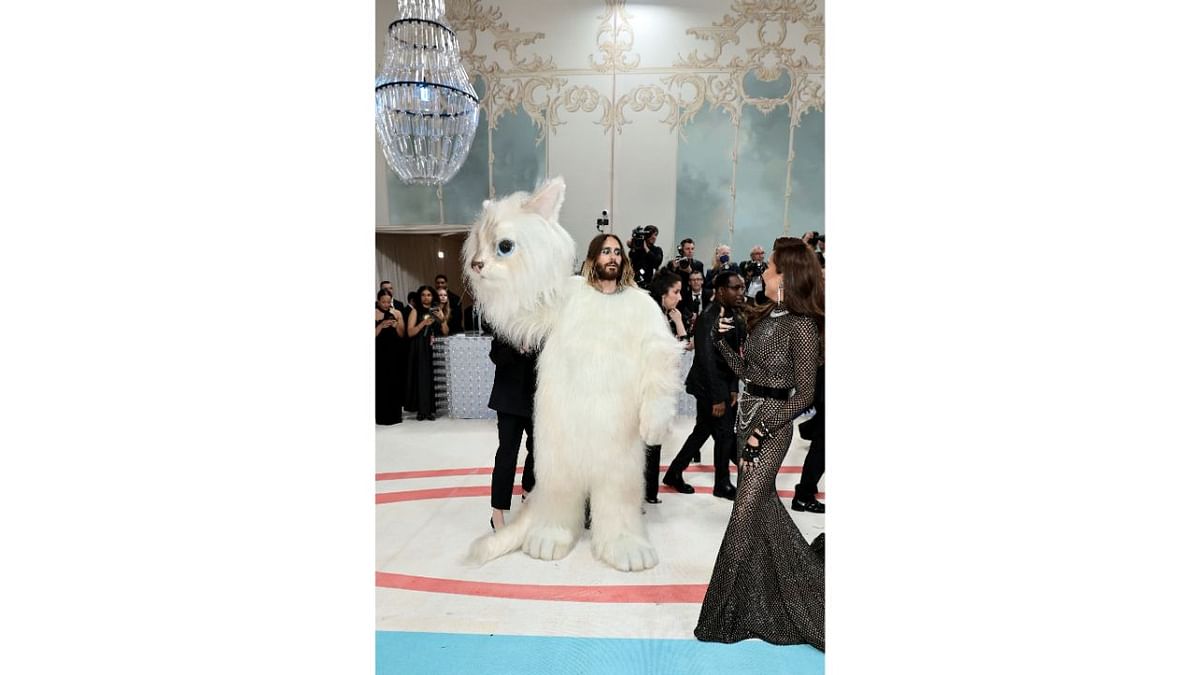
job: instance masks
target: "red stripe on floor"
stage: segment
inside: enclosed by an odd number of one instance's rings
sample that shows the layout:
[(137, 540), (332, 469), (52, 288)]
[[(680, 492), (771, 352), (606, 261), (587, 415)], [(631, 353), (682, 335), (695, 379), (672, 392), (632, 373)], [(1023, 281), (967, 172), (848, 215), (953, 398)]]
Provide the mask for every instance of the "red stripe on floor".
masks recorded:
[[(493, 469), (489, 467), (466, 467), (460, 468), (421, 470), (375, 473), (375, 481), (413, 479), (422, 478), (475, 475), (491, 475)], [(714, 472), (714, 465), (690, 465), (684, 472), (688, 473), (701, 472)], [(789, 474), (798, 474), (802, 472), (802, 466), (782, 466), (778, 473)], [(515, 473), (519, 475), (523, 473), (523, 466), (518, 466)], [(668, 465), (662, 465), (659, 472), (664, 472), (668, 470)], [(732, 470), (735, 474), (737, 470), (735, 466)]]
[[(399, 502), (466, 497), (490, 496), (491, 492), (490, 484), (482, 486), (464, 486), (381, 493), (376, 494), (376, 504), (382, 504)], [(707, 486), (694, 486), (697, 493), (711, 494), (714, 488)], [(791, 498), (794, 494), (794, 490), (778, 490), (780, 498)], [(664, 493), (677, 493), (672, 489), (665, 486), (660, 486), (660, 491)], [(513, 494), (518, 496), (522, 492), (520, 486), (514, 485)], [(823, 501), (825, 497), (824, 492), (818, 492), (817, 497)]]
[(424, 577), (412, 575), (376, 572), (376, 587), (449, 594), (529, 600), (610, 603), (702, 603), (708, 584), (628, 585), (574, 586), (495, 583)]

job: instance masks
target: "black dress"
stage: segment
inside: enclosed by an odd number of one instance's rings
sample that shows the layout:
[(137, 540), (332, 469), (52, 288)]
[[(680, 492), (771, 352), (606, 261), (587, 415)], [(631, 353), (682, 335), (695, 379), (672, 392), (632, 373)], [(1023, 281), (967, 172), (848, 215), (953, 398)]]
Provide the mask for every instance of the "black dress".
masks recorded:
[[(377, 425), (392, 425), (403, 421), (403, 408), (406, 383), (405, 375), (408, 340), (397, 333), (394, 327), (381, 329), (375, 340), (375, 419)], [(376, 321), (377, 327), (388, 318), (395, 318), (398, 322), (403, 320), (403, 312), (393, 309), (391, 316)]]
[(739, 476), (737, 495), (694, 633), (699, 640), (730, 643), (754, 637), (779, 645), (808, 643), (824, 651), (824, 534), (809, 546), (800, 533), (776, 492), (776, 477), (791, 442), (791, 420), (813, 404), (816, 370), (822, 359), (822, 346), (817, 323), (811, 318), (778, 311), (762, 319), (747, 338), (744, 359), (722, 341), (717, 346), (735, 374), (752, 384), (777, 389), (796, 389), (786, 400), (741, 393), (737, 423), (738, 447), (743, 449), (752, 429), (763, 427), (774, 436), (761, 443), (757, 467)]
[[(407, 379), (408, 383), (405, 410), (417, 413), (419, 419), (434, 419), (435, 409), (432, 350), (434, 331), (437, 325), (436, 321), (422, 329), (410, 339)], [(416, 323), (419, 324), (422, 318), (429, 313), (429, 309), (419, 305), (414, 307), (413, 311), (417, 312)]]

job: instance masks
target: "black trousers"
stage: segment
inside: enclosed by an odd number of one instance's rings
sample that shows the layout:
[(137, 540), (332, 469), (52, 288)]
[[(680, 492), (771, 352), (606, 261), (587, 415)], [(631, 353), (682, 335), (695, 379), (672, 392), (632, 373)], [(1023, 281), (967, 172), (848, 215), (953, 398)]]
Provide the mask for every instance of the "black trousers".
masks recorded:
[(644, 471), (645, 489), (645, 499), (652, 500), (657, 498), (658, 490), (659, 468), (661, 460), (661, 445), (654, 445), (652, 446), (646, 446), (646, 459)]
[(734, 453), (736, 441), (734, 429), (737, 407), (726, 402), (726, 412), (720, 417), (713, 417), (712, 412), (713, 400), (696, 397), (696, 421), (693, 430), (668, 468), (667, 474), (679, 476), (688, 468), (691, 458), (710, 437), (714, 440), (714, 477), (716, 486), (730, 483), (729, 464), (737, 462)]
[(513, 487), (522, 433), (526, 434), (526, 457), (522, 479), (522, 489), (527, 493), (532, 491), (535, 484), (533, 438), (533, 427), (531, 418), (501, 412), (497, 412), (499, 444), (496, 454), (491, 486), (491, 504), (494, 509), (509, 510), (511, 506)]
[(796, 486), (796, 497), (802, 501), (815, 501), (815, 495), (817, 491), (818, 482), (823, 475), (825, 467), (825, 440), (823, 431), (814, 435), (811, 441), (810, 446), (803, 465), (801, 481)]

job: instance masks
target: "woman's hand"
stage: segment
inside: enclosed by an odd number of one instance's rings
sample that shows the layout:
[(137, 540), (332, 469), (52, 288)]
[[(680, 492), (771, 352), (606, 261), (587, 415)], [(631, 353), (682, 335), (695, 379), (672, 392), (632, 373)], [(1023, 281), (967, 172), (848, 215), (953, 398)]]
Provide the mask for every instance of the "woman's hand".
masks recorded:
[[(755, 452), (743, 453), (743, 457), (740, 466), (743, 473), (747, 475), (756, 468), (758, 461), (758, 455), (757, 450), (759, 446), (759, 438), (752, 433), (747, 440), (746, 447)], [(754, 456), (750, 458), (746, 457), (747, 454), (751, 454)]]

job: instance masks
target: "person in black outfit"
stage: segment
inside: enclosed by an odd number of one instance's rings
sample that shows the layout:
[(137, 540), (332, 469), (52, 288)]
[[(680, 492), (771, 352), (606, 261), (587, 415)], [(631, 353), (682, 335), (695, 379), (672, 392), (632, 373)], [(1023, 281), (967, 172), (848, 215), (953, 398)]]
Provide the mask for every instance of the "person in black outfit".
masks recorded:
[(393, 307), (393, 296), (386, 290), (380, 290), (377, 294), (375, 329), (375, 417), (377, 425), (391, 425), (403, 422), (403, 411), (407, 349), (405, 323), (402, 313)]
[[(733, 423), (737, 413), (738, 380), (715, 346), (719, 316), (734, 316), (744, 299), (744, 282), (735, 271), (723, 271), (713, 279), (715, 289), (714, 302), (700, 314), (695, 331), (695, 358), (686, 380), (686, 391), (696, 398), (696, 422), (693, 430), (669, 466), (662, 483), (684, 494), (693, 494), (694, 488), (683, 480), (682, 475), (707, 439), (712, 436), (714, 443), (714, 496), (730, 499), (736, 498), (736, 489), (730, 482), (729, 464), (736, 463), (736, 443)], [(744, 332), (729, 340), (740, 346)]]
[(488, 406), (497, 413), (499, 444), (496, 454), (491, 484), (492, 528), (499, 528), (505, 525), (505, 512), (511, 508), (512, 489), (522, 433), (526, 436), (526, 456), (522, 478), (522, 487), (525, 494), (533, 490), (535, 483), (534, 469), (533, 402), (536, 386), (536, 353), (522, 352), (498, 336), (492, 339), (489, 357), (496, 366), (494, 382)]
[(461, 307), (457, 306), (449, 297), (449, 292), (445, 289), (437, 289), (437, 303), (440, 308), (448, 314), (448, 328), (451, 335), (458, 334), (463, 332), (463, 320)]
[[(673, 335), (680, 341), (690, 341), (678, 306), (681, 302), (682, 280), (674, 273), (664, 269), (657, 274), (651, 284), (650, 291), (651, 296), (662, 309), (664, 318)], [(653, 504), (661, 503), (657, 497), (658, 489), (659, 468), (661, 459), (661, 445), (646, 446), (645, 480), (645, 502)], [(686, 349), (692, 349), (690, 342)]]
[(405, 311), (407, 308), (403, 300), (398, 297), (393, 288), (392, 282), (385, 280), (380, 283), (380, 291), (386, 290), (393, 298), (393, 306), (395, 309)]
[(435, 292), (441, 290), (446, 290), (452, 305), (461, 308), (461, 297), (448, 289), (448, 277), (444, 274), (437, 274), (435, 278), (434, 288)]
[(817, 367), (816, 376), (814, 406), (817, 414), (797, 427), (802, 438), (810, 441), (810, 446), (803, 465), (801, 481), (795, 487), (795, 494), (792, 501), (791, 508), (796, 511), (806, 511), (816, 513), (825, 513), (825, 505), (816, 500), (817, 485), (824, 472), (825, 464), (824, 393), (824, 364)]
[(731, 261), (731, 247), (725, 244), (719, 244), (715, 249), (711, 267), (705, 274), (704, 288), (711, 290), (716, 276), (720, 272), (729, 270), (738, 271), (737, 264)]
[(434, 420), (436, 405), (433, 378), (433, 340), (435, 335), (444, 336), (449, 334), (448, 316), (433, 304), (434, 290), (428, 286), (421, 286), (418, 290), (419, 304), (415, 304), (409, 316), (407, 330), (410, 340), (410, 350), (406, 407), (411, 412), (416, 412), (418, 420)]
[(629, 258), (638, 286), (647, 291), (656, 271), (662, 266), (663, 252), (661, 248), (655, 245), (659, 229), (651, 224), (644, 228), (650, 233), (643, 239), (641, 246), (635, 246), (632, 238), (627, 244), (629, 251)]
[(703, 273), (699, 271), (694, 271), (687, 278), (687, 286), (683, 292), (683, 299), (680, 304), (680, 308), (684, 316), (684, 321), (689, 330), (689, 334), (694, 334), (696, 320), (700, 313), (713, 302), (713, 291), (703, 287), (704, 280)]
[(704, 268), (703, 262), (694, 259), (695, 245), (694, 241), (690, 238), (686, 238), (682, 240), (677, 248), (678, 257), (668, 263), (667, 268), (671, 271), (679, 275), (684, 281), (686, 285), (691, 273), (697, 271), (701, 272), (701, 277), (703, 280)]

